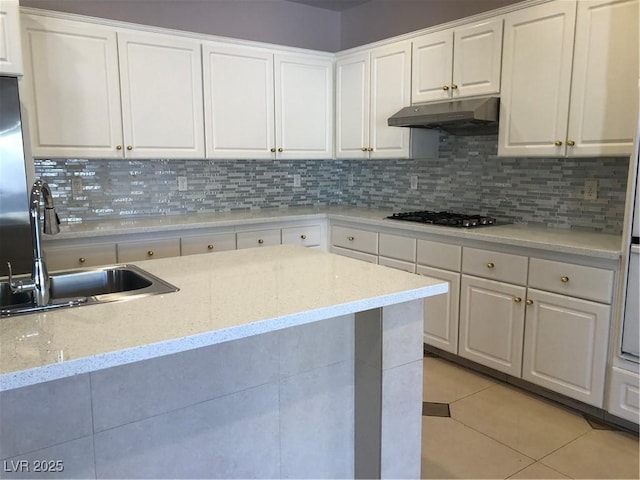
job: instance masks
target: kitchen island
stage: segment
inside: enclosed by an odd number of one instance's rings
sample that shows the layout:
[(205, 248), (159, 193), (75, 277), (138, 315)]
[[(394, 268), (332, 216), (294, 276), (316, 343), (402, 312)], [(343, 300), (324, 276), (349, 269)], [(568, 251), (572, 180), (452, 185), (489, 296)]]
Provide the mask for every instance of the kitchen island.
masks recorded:
[(44, 459), (53, 467), (46, 477), (175, 478), (252, 477), (418, 477), (420, 473), (420, 437), (422, 390), (422, 298), (446, 292), (447, 283), (300, 247), (280, 246), (141, 262), (137, 265), (180, 288), (178, 292), (126, 301), (2, 319), (0, 341), (0, 458), (3, 462), (2, 477), (20, 477)]

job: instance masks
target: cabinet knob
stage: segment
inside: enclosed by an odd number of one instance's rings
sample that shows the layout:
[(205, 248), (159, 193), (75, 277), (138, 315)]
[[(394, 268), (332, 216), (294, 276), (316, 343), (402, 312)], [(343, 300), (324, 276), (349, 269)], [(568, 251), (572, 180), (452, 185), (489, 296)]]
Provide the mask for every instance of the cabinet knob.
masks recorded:
[(441, 88), (445, 91), (448, 91), (450, 87), (447, 85), (445, 85)]
[(520, 297), (515, 297), (514, 300), (515, 303), (520, 303), (522, 302), (522, 298)]
[(116, 148), (116, 150), (122, 150), (122, 145), (117, 145)]
[(347, 237), (349, 241), (354, 241), (355, 237), (351, 236)]
[(561, 282), (564, 283), (568, 283), (569, 281), (569, 277), (567, 276), (562, 276), (561, 278)]
[(214, 249), (214, 245), (213, 244), (209, 244), (207, 247), (208, 250), (212, 250)]
[(369, 151), (368, 150), (368, 148), (366, 147), (362, 147), (362, 151), (365, 152)]
[(561, 146), (563, 142), (559, 140), (556, 140), (554, 143), (554, 145), (559, 147), (560, 146)]
[(273, 147), (269, 150), (273, 153), (277, 152), (276, 151), (276, 148), (274, 147)]
[(129, 151), (131, 151), (133, 149), (132, 145), (129, 145), (125, 148)]
[(489, 262), (486, 264), (487, 268), (492, 269), (495, 267), (495, 266), (493, 262)]
[(452, 90), (454, 90), (458, 89), (458, 86), (456, 84), (452, 84), (451, 86)]
[(370, 152), (372, 152), (374, 150), (373, 147), (368, 147), (367, 151), (368, 150)]
[(568, 142), (567, 140), (567, 145), (569, 146), (573, 146), (575, 145), (575, 141), (571, 140), (569, 140)]
[(154, 251), (151, 250), (150, 249), (147, 253), (148, 256), (152, 256), (154, 255)]
[(527, 299), (526, 302), (527, 305), (532, 305), (534, 303), (533, 300), (529, 299)]
[(276, 150), (279, 152), (283, 152), (283, 148), (281, 147)]
[(264, 240), (262, 239), (258, 239), (258, 243), (261, 244), (265, 243), (264, 242)]
[(303, 240), (306, 240), (307, 236), (303, 234), (299, 237)]
[(78, 259), (79, 263), (84, 263), (86, 262), (86, 258), (82, 257), (81, 257)]

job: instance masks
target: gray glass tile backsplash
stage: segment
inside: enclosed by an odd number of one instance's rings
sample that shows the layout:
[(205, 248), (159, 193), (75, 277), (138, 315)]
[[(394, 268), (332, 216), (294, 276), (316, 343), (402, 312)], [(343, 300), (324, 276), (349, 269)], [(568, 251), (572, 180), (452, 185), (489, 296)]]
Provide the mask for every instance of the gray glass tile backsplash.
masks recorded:
[[(438, 160), (306, 160), (286, 161), (254, 160), (148, 160), (42, 159), (35, 161), (36, 175), (46, 180), (55, 192), (57, 209), (64, 222), (75, 222), (110, 217), (163, 215), (248, 209), (338, 205), (387, 208), (397, 211), (416, 209), (468, 211), (491, 215), (503, 222), (525, 222), (617, 233), (622, 232), (628, 165), (628, 158), (591, 158), (569, 159), (534, 158), (498, 158), (496, 136), (470, 137), (455, 137), (442, 134)], [(585, 179), (597, 179), (599, 183), (598, 199), (590, 202), (583, 199)], [(187, 191), (178, 191), (178, 177), (187, 177)], [(411, 175), (418, 176), (418, 189), (410, 189)], [(301, 187), (294, 187), (294, 173), (301, 176)], [(73, 192), (72, 183), (74, 178), (81, 182)], [(353, 174), (353, 186), (348, 185), (349, 174)]]

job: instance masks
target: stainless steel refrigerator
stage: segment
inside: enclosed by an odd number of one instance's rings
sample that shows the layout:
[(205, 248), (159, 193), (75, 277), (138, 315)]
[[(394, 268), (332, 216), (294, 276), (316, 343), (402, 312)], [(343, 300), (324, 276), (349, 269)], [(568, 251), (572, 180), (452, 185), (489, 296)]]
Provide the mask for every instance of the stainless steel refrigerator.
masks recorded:
[(29, 273), (31, 269), (32, 243), (28, 210), (28, 190), (24, 154), (23, 137), (18, 86), (18, 81), (15, 77), (0, 76), (0, 276), (8, 275), (7, 262), (11, 262), (14, 273)]

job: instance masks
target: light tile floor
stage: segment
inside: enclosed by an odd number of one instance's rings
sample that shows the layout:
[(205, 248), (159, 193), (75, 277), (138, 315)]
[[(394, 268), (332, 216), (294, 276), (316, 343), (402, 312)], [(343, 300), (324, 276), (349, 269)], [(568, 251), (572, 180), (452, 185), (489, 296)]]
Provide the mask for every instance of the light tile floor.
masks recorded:
[(640, 456), (638, 436), (623, 431), (593, 428), (580, 413), (440, 358), (424, 357), (424, 401), (449, 404), (451, 417), (423, 416), (422, 478), (513, 479), (593, 479), (597, 478), (620, 479), (640, 479)]

